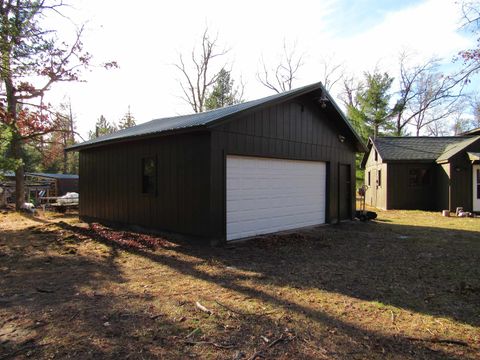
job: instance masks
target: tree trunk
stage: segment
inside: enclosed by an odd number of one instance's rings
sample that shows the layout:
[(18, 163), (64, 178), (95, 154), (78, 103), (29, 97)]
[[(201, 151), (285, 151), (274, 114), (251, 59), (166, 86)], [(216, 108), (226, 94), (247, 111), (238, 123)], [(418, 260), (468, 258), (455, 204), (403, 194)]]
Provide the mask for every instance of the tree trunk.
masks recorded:
[(22, 159), (22, 150), (21, 143), (19, 139), (13, 139), (12, 142), (13, 158), (14, 156), (15, 161), (21, 164), (16, 168), (15, 173), (15, 179), (16, 209), (18, 212), (21, 208), (25, 201), (25, 190), (24, 167)]
[(63, 154), (63, 172), (65, 175), (68, 171), (67, 170), (67, 153), (64, 147)]

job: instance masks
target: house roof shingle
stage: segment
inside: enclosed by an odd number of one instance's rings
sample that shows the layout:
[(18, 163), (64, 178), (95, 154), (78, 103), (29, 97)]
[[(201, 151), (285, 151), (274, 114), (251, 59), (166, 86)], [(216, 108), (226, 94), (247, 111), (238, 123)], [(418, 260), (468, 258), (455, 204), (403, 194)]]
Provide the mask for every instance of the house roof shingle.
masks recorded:
[(444, 152), (435, 160), (438, 162), (444, 162), (448, 161), (451, 157), (455, 155), (480, 139), (480, 136), (471, 136), (461, 141), (454, 143), (450, 144), (446, 147)]
[(448, 137), (382, 137), (374, 139), (370, 139), (370, 143), (374, 145), (383, 161), (385, 162), (398, 161), (433, 161), (442, 162), (447, 161), (453, 156), (459, 152), (480, 139), (480, 136), (452, 136)]
[(320, 82), (312, 84), (282, 93), (273, 95), (259, 99), (200, 113), (157, 119), (109, 134), (68, 147), (67, 150), (77, 150), (83, 148), (101, 145), (101, 144), (133, 139), (142, 137), (172, 131), (185, 130), (192, 130), (212, 125), (219, 120), (223, 120), (239, 113), (272, 103), (283, 101), (300, 96), (304, 94), (320, 90), (322, 96), (325, 95), (350, 132), (354, 140), (359, 151), (365, 151), (365, 147), (351, 125)]
[(383, 137), (374, 139), (373, 142), (383, 161), (399, 161), (404, 160), (409, 161), (413, 160), (424, 161), (434, 161), (443, 153), (448, 146), (463, 141), (467, 137), (460, 137)]

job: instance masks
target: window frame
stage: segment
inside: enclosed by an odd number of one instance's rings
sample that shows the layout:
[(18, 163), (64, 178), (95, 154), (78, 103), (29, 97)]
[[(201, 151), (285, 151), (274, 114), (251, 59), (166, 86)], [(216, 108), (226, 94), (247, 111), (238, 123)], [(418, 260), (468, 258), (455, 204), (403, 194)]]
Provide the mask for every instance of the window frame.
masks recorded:
[[(158, 161), (156, 155), (147, 155), (141, 157), (140, 166), (140, 191), (142, 196), (152, 197), (156, 197), (158, 194)], [(145, 184), (146, 186), (145, 179), (145, 169), (146, 171), (145, 165), (146, 161), (148, 161), (152, 159), (154, 167), (153, 174), (146, 176), (153, 177), (152, 188), (150, 191), (145, 191)]]
[(423, 167), (413, 167), (408, 169), (408, 187), (415, 188), (426, 187), (431, 185), (431, 172), (429, 168)]

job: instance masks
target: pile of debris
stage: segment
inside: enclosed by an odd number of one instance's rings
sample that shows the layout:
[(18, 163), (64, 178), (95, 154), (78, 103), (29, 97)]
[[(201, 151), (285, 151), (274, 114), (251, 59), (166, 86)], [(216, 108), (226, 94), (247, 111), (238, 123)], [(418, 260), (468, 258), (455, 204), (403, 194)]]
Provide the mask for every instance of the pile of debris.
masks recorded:
[[(476, 217), (474, 213), (466, 211), (464, 211), (463, 207), (457, 207), (456, 210), (455, 215), (458, 217)], [(450, 211), (448, 210), (443, 210), (442, 213), (442, 215), (446, 217), (450, 217), (451, 215)]]

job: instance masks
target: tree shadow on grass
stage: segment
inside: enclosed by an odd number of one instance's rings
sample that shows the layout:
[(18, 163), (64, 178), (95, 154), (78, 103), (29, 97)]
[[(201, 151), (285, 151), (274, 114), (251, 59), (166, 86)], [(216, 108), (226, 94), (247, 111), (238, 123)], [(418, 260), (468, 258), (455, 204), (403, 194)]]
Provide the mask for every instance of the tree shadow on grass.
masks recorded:
[[(305, 290), (316, 289), (344, 294), (356, 298), (388, 304), (422, 313), (445, 316), (477, 326), (476, 312), (478, 307), (469, 293), (475, 289), (476, 284), (472, 282), (464, 286), (469, 292), (454, 292), (458, 280), (475, 275), (476, 270), (469, 270), (470, 265), (478, 262), (478, 246), (471, 232), (454, 231), (446, 237), (445, 230), (431, 229), (384, 224), (349, 224), (332, 227), (322, 227), (308, 231), (301, 236), (297, 233), (274, 236), (226, 248), (209, 248), (190, 245), (178, 245), (173, 251), (216, 265), (221, 271), (213, 273), (200, 269), (198, 261), (194, 263), (167, 254), (128, 247), (122, 247), (127, 251), (173, 269), (178, 273), (213, 284), (241, 295), (257, 299), (276, 308), (285, 309), (322, 325), (336, 329), (341, 344), (338, 349), (340, 357), (371, 356), (383, 357), (383, 353), (416, 358), (464, 358), (469, 354), (458, 356), (438, 349), (434, 350), (420, 342), (413, 342), (407, 337), (386, 335), (380, 332), (364, 329), (325, 312), (281, 297), (266, 291), (264, 285), (287, 286)], [(263, 275), (255, 280), (255, 286), (245, 285), (253, 277), (227, 271), (228, 266)], [(453, 245), (448, 241), (451, 237), (467, 248), (461, 254), (451, 255)], [(116, 247), (119, 243), (94, 233), (95, 240), (111, 247)], [(62, 223), (64, 229), (85, 234), (86, 230)], [(434, 290), (441, 300), (435, 300), (430, 292)], [(440, 243), (434, 237), (443, 233)], [(426, 240), (422, 240), (426, 235), (431, 236)]]
[(148, 294), (119, 291), (125, 280), (117, 264), (118, 252), (116, 248), (110, 248), (97, 254), (81, 254), (78, 249), (82, 242), (79, 238), (58, 239), (56, 232), (44, 231), (35, 234), (35, 239), (29, 239), (29, 231), (11, 231), (3, 233), (4, 237), (0, 247), (0, 359), (44, 358), (107, 359), (131, 358), (156, 359), (160, 357), (181, 358), (184, 354), (181, 346), (170, 348), (169, 352), (164, 351), (161, 345), (167, 335), (174, 335), (185, 331), (160, 313), (156, 313), (154, 318), (149, 312), (153, 297)]

